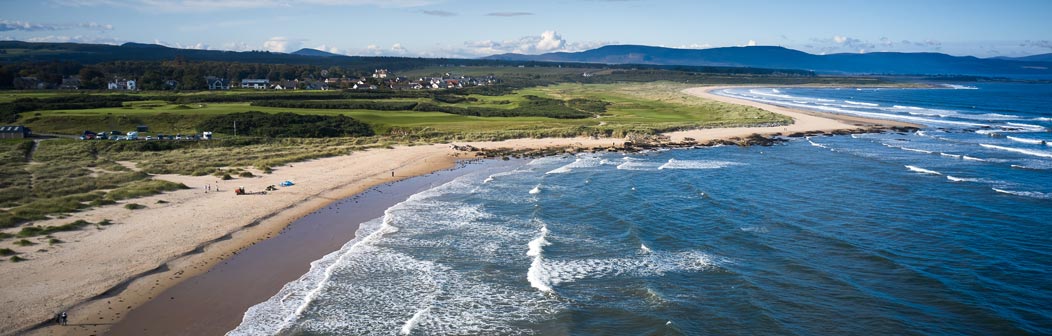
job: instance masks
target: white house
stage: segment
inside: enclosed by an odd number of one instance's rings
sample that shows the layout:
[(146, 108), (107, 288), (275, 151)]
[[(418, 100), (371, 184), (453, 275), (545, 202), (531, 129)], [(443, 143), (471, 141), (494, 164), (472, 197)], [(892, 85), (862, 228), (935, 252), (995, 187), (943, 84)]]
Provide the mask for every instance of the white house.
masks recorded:
[(269, 79), (242, 79), (240, 87), (242, 88), (265, 89), (269, 87)]
[(107, 88), (110, 90), (126, 90), (133, 91), (137, 90), (136, 81), (134, 80), (129, 80), (119, 79), (121, 80), (116, 80), (107, 84)]
[(209, 90), (230, 90), (230, 85), (228, 80), (224, 78), (220, 78), (213, 76), (206, 76), (205, 79)]
[(382, 78), (387, 78), (389, 73), (387, 69), (376, 69), (371, 77), (375, 78), (384, 79)]

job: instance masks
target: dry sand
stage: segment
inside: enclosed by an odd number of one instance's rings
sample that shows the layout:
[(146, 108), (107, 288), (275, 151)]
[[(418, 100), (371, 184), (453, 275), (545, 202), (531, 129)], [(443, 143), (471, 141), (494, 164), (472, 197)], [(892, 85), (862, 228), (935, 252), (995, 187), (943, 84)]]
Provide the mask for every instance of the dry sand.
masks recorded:
[[(41, 225), (61, 225), (80, 218), (93, 222), (109, 218), (115, 225), (55, 234), (63, 243), (51, 246), (39, 243), (40, 251), (24, 254), (30, 261), (19, 263), (4, 262), (0, 267), (0, 334), (12, 334), (45, 322), (57, 312), (70, 310), (70, 327), (50, 327), (33, 329), (30, 334), (73, 335), (102, 333), (129, 311), (182, 280), (201, 273), (245, 247), (273, 236), (293, 221), (332, 202), (386, 182), (452, 167), (458, 158), (469, 158), (469, 153), (453, 151), (450, 145), (434, 145), (371, 150), (343, 156), (308, 161), (275, 168), (274, 173), (260, 177), (218, 181), (212, 176), (195, 177), (174, 175), (161, 175), (154, 178), (183, 183), (192, 188), (128, 201), (148, 206), (141, 210), (127, 210), (121, 205), (106, 206), (75, 214), (69, 218), (36, 222)], [(686, 89), (686, 93), (724, 102), (754, 106), (795, 118), (795, 123), (785, 127), (715, 128), (668, 133), (674, 141), (689, 137), (699, 141), (747, 136), (754, 133), (766, 134), (851, 129), (874, 125), (915, 126), (910, 124), (806, 112), (709, 94), (715, 87)], [(582, 138), (521, 139), (496, 142), (456, 143), (481, 148), (605, 147), (622, 145), (623, 139)], [(285, 180), (294, 181), (297, 185), (264, 195), (234, 196), (234, 187), (243, 186), (249, 191), (259, 191)], [(218, 186), (221, 192), (206, 192), (205, 185)]]

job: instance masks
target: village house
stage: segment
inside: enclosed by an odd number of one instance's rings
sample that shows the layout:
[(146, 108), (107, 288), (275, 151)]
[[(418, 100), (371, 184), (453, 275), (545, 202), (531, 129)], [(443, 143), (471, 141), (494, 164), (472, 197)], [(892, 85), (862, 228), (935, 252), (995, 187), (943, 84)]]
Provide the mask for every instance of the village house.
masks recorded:
[(269, 86), (269, 79), (242, 79), (240, 86), (242, 88), (263, 89), (267, 89)]
[(81, 84), (80, 80), (75, 77), (66, 77), (62, 79), (62, 83), (59, 87), (59, 89), (66, 90), (78, 90)]
[(26, 138), (30, 137), (32, 133), (29, 128), (22, 126), (0, 126), (0, 139), (17, 139)]
[(213, 76), (206, 76), (205, 78), (207, 86), (209, 90), (230, 90), (230, 85), (228, 80), (224, 78), (220, 78)]
[(374, 74), (373, 73), (372, 78), (382, 79), (387, 78), (389, 74), (387, 69), (375, 69)]
[(166, 90), (178, 90), (179, 86), (179, 82), (178, 81), (169, 79), (170, 80), (165, 80), (163, 83), (163, 88)]
[(47, 83), (41, 81), (36, 77), (16, 77), (13, 81), (13, 85), (15, 89), (45, 89), (48, 87)]
[(297, 82), (295, 81), (278, 81), (274, 83), (273, 83), (270, 88), (276, 90), (293, 90), (297, 88)]
[(110, 90), (124, 90), (133, 91), (137, 90), (136, 82), (135, 80), (117, 79), (107, 84), (107, 88)]

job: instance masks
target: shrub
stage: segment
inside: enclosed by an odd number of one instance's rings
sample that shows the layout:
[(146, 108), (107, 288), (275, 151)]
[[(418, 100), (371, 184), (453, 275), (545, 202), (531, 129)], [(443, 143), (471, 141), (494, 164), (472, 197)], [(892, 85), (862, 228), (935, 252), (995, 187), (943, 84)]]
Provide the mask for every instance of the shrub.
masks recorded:
[(54, 238), (50, 238), (48, 241), (49, 245), (53, 245), (57, 244), (64, 243), (64, 242), (58, 239)]
[(0, 248), (0, 256), (9, 256), (17, 254), (18, 253), (9, 248)]
[(56, 226), (35, 226), (25, 227), (20, 230), (17, 235), (19, 237), (30, 237), (42, 235), (47, 235), (56, 232), (73, 231), (78, 230), (84, 227), (93, 224), (84, 220), (78, 220), (67, 224)]
[(136, 210), (146, 208), (146, 206), (140, 204), (134, 203), (129, 203), (124, 205), (125, 208), (131, 210)]
[(27, 259), (20, 257), (16, 255), (17, 256), (11, 256), (9, 260), (12, 262), (19, 262), (27, 260)]
[(184, 184), (161, 180), (156, 180), (150, 179), (148, 180), (136, 181), (111, 191), (106, 194), (106, 198), (115, 201), (153, 195), (169, 191), (173, 191), (183, 189), (189, 189)]
[(14, 244), (18, 246), (31, 246), (36, 244), (26, 239), (22, 239), (20, 240), (15, 242)]
[(253, 177), (255, 176), (250, 172), (248, 171), (244, 171), (239, 174), (240, 177), (242, 177), (246, 178)]
[(170, 202), (163, 200), (157, 200), (156, 204), (166, 204)]
[(224, 180), (228, 180), (232, 179), (231, 175), (227, 174), (223, 174), (222, 178), (220, 179)]
[(203, 130), (213, 130), (217, 132), (232, 133), (231, 125), (236, 121), (238, 125), (237, 134), (267, 137), (297, 137), (314, 138), (364, 136), (374, 135), (373, 130), (366, 124), (349, 117), (341, 115), (332, 116), (295, 114), (287, 112), (274, 114), (253, 111), (248, 112), (227, 114), (212, 117), (199, 124), (197, 128)]

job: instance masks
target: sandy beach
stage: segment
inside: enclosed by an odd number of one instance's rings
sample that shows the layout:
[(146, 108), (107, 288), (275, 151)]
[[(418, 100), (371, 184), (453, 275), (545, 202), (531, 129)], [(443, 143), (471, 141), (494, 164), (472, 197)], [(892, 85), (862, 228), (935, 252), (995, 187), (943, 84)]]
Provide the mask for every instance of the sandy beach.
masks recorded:
[[(471, 153), (454, 151), (448, 143), (372, 150), (276, 167), (271, 175), (252, 172), (260, 177), (218, 181), (212, 176), (159, 175), (154, 178), (183, 183), (192, 188), (133, 200), (148, 207), (141, 210), (129, 210), (120, 205), (106, 206), (74, 214), (70, 218), (35, 222), (40, 225), (60, 225), (79, 219), (95, 222), (106, 218), (117, 224), (96, 229), (57, 233), (55, 237), (67, 243), (42, 248), (25, 256), (29, 262), (0, 264), (0, 334), (13, 334), (39, 326), (59, 311), (70, 311), (70, 327), (49, 326), (32, 329), (28, 334), (47, 335), (82, 335), (104, 333), (131, 311), (184, 280), (203, 273), (252, 245), (275, 236), (291, 223), (334, 202), (390, 182), (454, 167), (458, 159), (472, 158)], [(859, 129), (877, 125), (892, 126), (917, 126), (905, 123), (808, 112), (715, 95), (707, 92), (721, 87), (690, 88), (684, 92), (708, 99), (753, 106), (792, 117), (796, 121), (788, 126), (702, 129), (668, 133), (674, 142), (689, 137), (699, 141), (765, 134)], [(603, 147), (622, 145), (623, 139), (560, 138), (556, 139), (520, 139), (496, 142), (456, 143), (482, 148), (532, 149), (550, 147)], [(234, 196), (233, 189), (243, 185), (250, 193), (285, 180), (295, 181), (296, 185), (262, 195)], [(205, 190), (209, 185), (221, 192)]]

